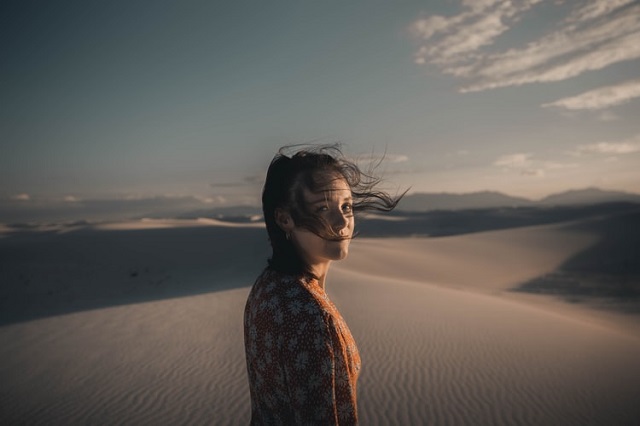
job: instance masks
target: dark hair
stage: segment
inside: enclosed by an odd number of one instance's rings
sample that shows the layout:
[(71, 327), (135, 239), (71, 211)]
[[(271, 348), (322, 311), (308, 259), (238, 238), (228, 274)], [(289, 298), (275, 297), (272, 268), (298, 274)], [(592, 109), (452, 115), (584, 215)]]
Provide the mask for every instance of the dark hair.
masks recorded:
[[(262, 195), (262, 205), (264, 218), (272, 250), (272, 257), (268, 260), (269, 268), (282, 272), (313, 276), (291, 242), (286, 237), (285, 233), (276, 222), (275, 212), (279, 207), (289, 212), (296, 226), (303, 227), (325, 239), (341, 239), (331, 227), (317, 215), (310, 211), (303, 197), (303, 192), (305, 188), (312, 192), (318, 192), (333, 179), (345, 179), (352, 192), (354, 213), (375, 210), (387, 212), (393, 210), (404, 194), (394, 197), (382, 191), (374, 190), (381, 180), (370, 173), (364, 173), (355, 163), (348, 160), (343, 156), (339, 143), (331, 145), (307, 146), (294, 145), (281, 148), (271, 162), (267, 173)], [(285, 154), (292, 149), (298, 151), (291, 155)]]

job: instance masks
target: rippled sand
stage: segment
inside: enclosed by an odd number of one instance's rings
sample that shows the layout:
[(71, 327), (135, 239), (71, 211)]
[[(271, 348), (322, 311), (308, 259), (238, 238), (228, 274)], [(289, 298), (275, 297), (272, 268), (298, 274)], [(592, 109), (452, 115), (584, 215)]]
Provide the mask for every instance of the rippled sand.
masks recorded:
[[(359, 406), (362, 425), (416, 424), (465, 425), (638, 425), (640, 418), (640, 336), (636, 331), (637, 318), (596, 313), (542, 296), (534, 298), (511, 293), (509, 289), (524, 280), (556, 268), (561, 261), (594, 243), (589, 233), (572, 233), (556, 225), (437, 239), (415, 239), (355, 240), (349, 260), (335, 265), (328, 280), (329, 292), (350, 326), (359, 345), (364, 365), (359, 385)], [(0, 325), (0, 424), (60, 425), (81, 424), (173, 425), (178, 424), (249, 424), (249, 402), (242, 336), (242, 311), (249, 287), (231, 288), (220, 283), (222, 290), (181, 297), (93, 309)]]

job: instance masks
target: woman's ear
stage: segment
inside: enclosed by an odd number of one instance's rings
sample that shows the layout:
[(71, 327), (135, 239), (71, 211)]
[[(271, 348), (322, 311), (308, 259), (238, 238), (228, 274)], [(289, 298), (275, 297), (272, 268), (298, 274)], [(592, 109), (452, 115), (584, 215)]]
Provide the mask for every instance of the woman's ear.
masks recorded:
[(289, 212), (281, 208), (277, 208), (275, 211), (275, 222), (285, 233), (289, 233), (295, 226), (292, 218)]

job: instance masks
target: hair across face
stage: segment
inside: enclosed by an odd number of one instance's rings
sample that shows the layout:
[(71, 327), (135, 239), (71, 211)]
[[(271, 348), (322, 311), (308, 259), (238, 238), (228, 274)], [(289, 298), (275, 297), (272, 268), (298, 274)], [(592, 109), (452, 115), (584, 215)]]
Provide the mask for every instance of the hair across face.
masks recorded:
[(306, 272), (308, 268), (295, 246), (287, 239), (286, 234), (276, 222), (276, 210), (281, 209), (289, 213), (296, 226), (305, 229), (326, 241), (338, 241), (352, 238), (352, 231), (348, 236), (342, 235), (331, 216), (323, 212), (316, 202), (330, 195), (331, 189), (338, 185), (349, 191), (351, 199), (348, 206), (351, 216), (358, 212), (369, 210), (390, 211), (396, 206), (401, 196), (394, 198), (383, 192), (374, 189), (381, 180), (363, 172), (355, 163), (345, 159), (337, 145), (328, 145), (299, 150), (292, 155), (285, 155), (285, 147), (274, 157), (268, 169), (262, 195), (263, 213), (273, 253), (268, 265), (274, 269), (286, 272)]
[[(294, 221), (296, 226), (284, 228), (289, 231), (291, 243), (295, 246), (297, 252), (306, 264), (311, 265), (328, 261), (344, 259), (348, 255), (349, 244), (353, 234), (355, 221), (352, 206), (352, 196), (350, 188), (345, 179), (341, 178), (329, 179), (327, 184), (321, 187), (320, 191), (314, 193), (305, 188), (303, 196), (306, 209), (313, 221), (305, 226), (297, 226), (298, 222)], [(320, 226), (319, 230), (309, 229), (314, 226)]]
[[(343, 175), (334, 169), (320, 169), (309, 174), (306, 179), (300, 179), (291, 187), (291, 201), (286, 208), (297, 226), (304, 228), (322, 238), (329, 240), (335, 240), (346, 239), (341, 233), (342, 226), (336, 222), (336, 213), (353, 217), (353, 200), (351, 188)], [(339, 217), (337, 222), (341, 222)]]

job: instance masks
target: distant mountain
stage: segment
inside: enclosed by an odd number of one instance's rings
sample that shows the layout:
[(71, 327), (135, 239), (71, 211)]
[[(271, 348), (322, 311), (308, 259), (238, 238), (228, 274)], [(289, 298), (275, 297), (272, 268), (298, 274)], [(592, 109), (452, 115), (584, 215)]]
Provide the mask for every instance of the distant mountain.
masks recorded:
[(405, 196), (398, 205), (397, 209), (401, 211), (409, 211), (414, 212), (440, 210), (455, 210), (512, 207), (567, 205), (592, 204), (610, 202), (631, 202), (640, 203), (640, 195), (626, 192), (602, 190), (594, 187), (578, 190), (573, 190), (547, 196), (539, 201), (535, 201), (520, 197), (515, 197), (493, 191), (486, 191), (462, 194), (446, 193), (417, 193)]
[(564, 192), (547, 196), (539, 201), (540, 204), (549, 205), (565, 205), (588, 204), (608, 202), (622, 202), (620, 201), (640, 203), (640, 195), (626, 192), (617, 191), (603, 190), (593, 187), (577, 190), (571, 190)]
[(508, 196), (499, 192), (491, 191), (478, 192), (462, 194), (444, 193), (417, 193), (405, 196), (398, 205), (398, 210), (411, 211), (446, 210), (458, 210), (474, 208), (517, 207), (534, 205), (533, 201), (524, 198)]

